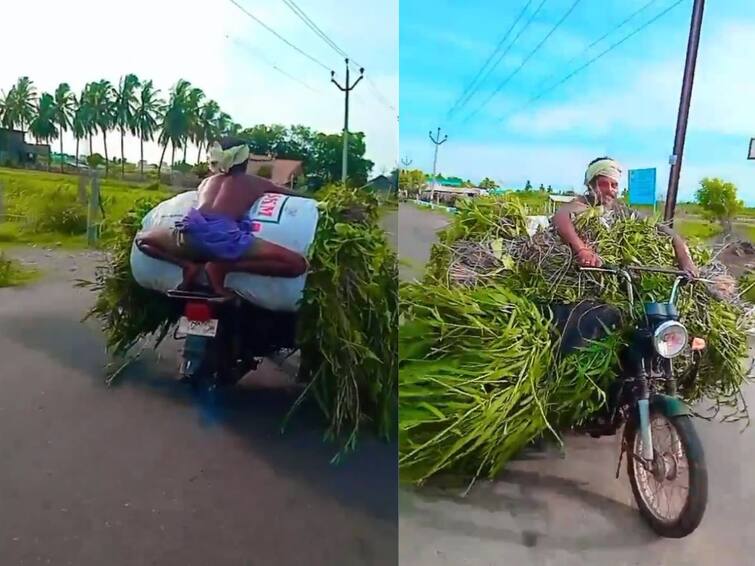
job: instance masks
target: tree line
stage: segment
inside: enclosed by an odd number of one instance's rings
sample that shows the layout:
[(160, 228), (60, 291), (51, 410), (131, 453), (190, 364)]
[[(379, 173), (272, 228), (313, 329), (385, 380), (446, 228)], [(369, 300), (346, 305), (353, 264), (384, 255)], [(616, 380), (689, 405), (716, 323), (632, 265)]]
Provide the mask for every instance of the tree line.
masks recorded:
[[(169, 144), (171, 148), (171, 167), (175, 166), (176, 151), (182, 151), (182, 161), (186, 165), (189, 142), (198, 147), (196, 163), (202, 162), (202, 155), (213, 141), (225, 135), (235, 135), (247, 141), (253, 153), (274, 155), (279, 158), (302, 160), (306, 170), (326, 182), (339, 180), (342, 156), (342, 134), (323, 134), (304, 126), (258, 125), (245, 129), (220, 108), (218, 103), (207, 98), (201, 89), (182, 79), (173, 86), (164, 98), (151, 80), (142, 80), (134, 74), (126, 74), (115, 84), (105, 79), (87, 83), (80, 93), (74, 93), (68, 83), (62, 83), (52, 92), (39, 93), (30, 77), (20, 77), (7, 93), (0, 96), (0, 126), (27, 131), (39, 142), (50, 143), (58, 139), (63, 154), (63, 132), (71, 132), (76, 142), (76, 166), (79, 167), (80, 143), (88, 140), (91, 155), (93, 137), (101, 134), (105, 156), (105, 174), (109, 176), (108, 134), (115, 132), (120, 139), (121, 175), (125, 175), (124, 139), (128, 134), (140, 139), (140, 172), (144, 176), (144, 143), (156, 140), (162, 148), (158, 169), (158, 179)], [(365, 158), (366, 147), (363, 133), (353, 131), (349, 136), (348, 159), (351, 184), (365, 184), (373, 163)]]

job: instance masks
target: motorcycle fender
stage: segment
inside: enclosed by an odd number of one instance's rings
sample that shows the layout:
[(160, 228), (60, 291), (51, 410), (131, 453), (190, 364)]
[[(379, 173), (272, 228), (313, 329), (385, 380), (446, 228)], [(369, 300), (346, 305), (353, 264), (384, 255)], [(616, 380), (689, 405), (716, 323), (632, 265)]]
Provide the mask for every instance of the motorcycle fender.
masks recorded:
[(663, 394), (658, 394), (653, 396), (650, 402), (651, 411), (655, 410), (668, 417), (685, 416), (690, 414), (689, 408), (687, 406), (683, 401), (678, 398)]
[(206, 353), (208, 339), (204, 337), (191, 335), (186, 337), (186, 338), (183, 350), (183, 357), (185, 361), (190, 362), (187, 366), (187, 377), (192, 377), (194, 373), (199, 366)]

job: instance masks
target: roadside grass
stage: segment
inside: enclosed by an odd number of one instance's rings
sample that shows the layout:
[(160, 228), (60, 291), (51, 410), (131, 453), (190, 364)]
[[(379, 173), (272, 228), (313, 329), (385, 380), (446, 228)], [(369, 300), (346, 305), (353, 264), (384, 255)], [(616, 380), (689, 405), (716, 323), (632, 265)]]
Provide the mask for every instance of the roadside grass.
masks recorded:
[(37, 270), (24, 267), (20, 265), (15, 261), (9, 258), (0, 250), (0, 288), (19, 286), (31, 283), (35, 281), (41, 276), (41, 272)]
[[(53, 246), (68, 249), (81, 249), (86, 247), (87, 205), (79, 201), (78, 176), (34, 171), (0, 168), (0, 183), (4, 188), (3, 197), (4, 217), (0, 219), (0, 247), (27, 245)], [(103, 238), (106, 234), (108, 226), (122, 218), (139, 199), (158, 196), (169, 198), (175, 193), (151, 185), (127, 182), (109, 178), (101, 180), (100, 191), (104, 211), (103, 224)]]

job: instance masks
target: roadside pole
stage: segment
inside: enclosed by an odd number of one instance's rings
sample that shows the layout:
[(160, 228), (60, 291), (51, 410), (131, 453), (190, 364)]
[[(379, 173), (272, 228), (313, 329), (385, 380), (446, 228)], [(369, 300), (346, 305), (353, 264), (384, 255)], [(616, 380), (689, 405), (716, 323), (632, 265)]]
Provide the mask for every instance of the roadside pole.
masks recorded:
[(340, 85), (335, 79), (335, 71), (331, 71), (331, 82), (337, 86), (345, 95), (344, 120), (342, 158), (342, 172), (341, 181), (345, 186), (348, 174), (348, 142), (349, 120), (349, 97), (350, 93), (362, 79), (364, 75), (364, 68), (360, 68), (360, 75), (354, 83), (350, 83), (349, 59), (345, 59), (346, 70), (345, 79), (345, 87)]
[(664, 213), (664, 220), (672, 227), (675, 210), (687, 127), (691, 100), (704, 7), (704, 0), (694, 0), (687, 49), (677, 122), (673, 153), (669, 160), (671, 166)]
[(429, 137), (435, 147), (434, 152), (433, 170), (432, 175), (431, 193), (430, 198), (431, 202), (435, 201), (434, 200), (435, 194), (436, 180), (436, 176), (438, 153), (439, 146), (446, 142), (448, 138), (447, 134), (441, 141), (440, 136), (441, 129), (442, 128), (438, 127), (436, 137), (433, 137), (432, 131), (429, 132)]
[(99, 238), (99, 225), (98, 218), (101, 210), (100, 201), (100, 182), (97, 174), (93, 173), (91, 181), (91, 192), (89, 200), (87, 223), (87, 242), (89, 247), (95, 247)]

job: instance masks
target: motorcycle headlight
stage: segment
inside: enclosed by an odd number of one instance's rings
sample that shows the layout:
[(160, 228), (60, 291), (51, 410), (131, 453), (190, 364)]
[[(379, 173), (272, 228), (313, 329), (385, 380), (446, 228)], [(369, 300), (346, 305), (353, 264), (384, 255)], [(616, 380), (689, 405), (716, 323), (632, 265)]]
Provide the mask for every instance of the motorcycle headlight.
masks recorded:
[(684, 325), (676, 321), (668, 321), (663, 323), (656, 329), (653, 339), (654, 346), (659, 355), (665, 358), (673, 358), (679, 355), (684, 349), (688, 340), (688, 333)]

